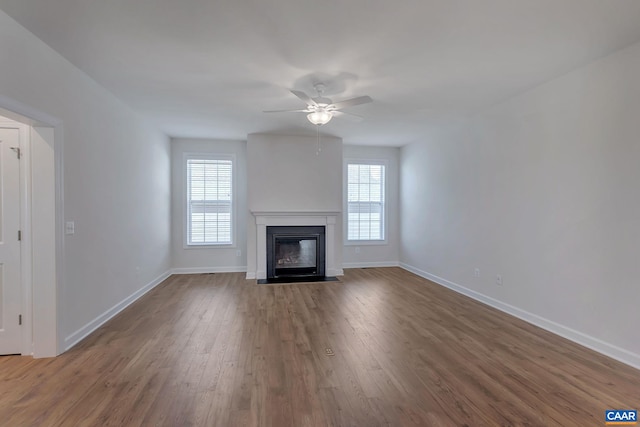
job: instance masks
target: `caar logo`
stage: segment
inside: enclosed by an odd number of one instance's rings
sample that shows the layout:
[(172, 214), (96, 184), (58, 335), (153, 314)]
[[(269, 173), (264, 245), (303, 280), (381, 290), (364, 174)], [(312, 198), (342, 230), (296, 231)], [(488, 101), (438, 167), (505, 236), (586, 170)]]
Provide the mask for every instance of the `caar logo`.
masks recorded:
[(638, 421), (637, 414), (637, 410), (605, 410), (605, 421), (606, 425), (636, 425)]

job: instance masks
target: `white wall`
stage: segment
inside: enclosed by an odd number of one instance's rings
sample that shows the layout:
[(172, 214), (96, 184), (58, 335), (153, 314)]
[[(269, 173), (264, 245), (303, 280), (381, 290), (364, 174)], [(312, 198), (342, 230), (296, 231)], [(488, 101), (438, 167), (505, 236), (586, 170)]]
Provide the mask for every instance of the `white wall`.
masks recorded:
[(168, 138), (147, 124), (130, 109), (5, 14), (0, 11), (0, 95), (61, 120), (56, 137), (56, 146), (64, 147), (64, 219), (75, 221), (76, 234), (64, 237), (64, 283), (58, 284), (58, 314), (60, 322), (60, 350), (73, 344), (132, 297), (162, 277), (170, 267), (170, 166)]
[[(246, 254), (247, 194), (246, 142), (240, 141), (205, 140), (193, 139), (173, 139), (171, 144), (172, 160), (172, 256), (174, 272), (180, 273), (195, 272), (246, 271)], [(235, 160), (234, 167), (234, 202), (235, 214), (234, 218), (235, 238), (234, 244), (230, 246), (200, 248), (196, 247), (185, 248), (184, 228), (185, 220), (186, 187), (184, 169), (184, 153), (207, 153), (233, 155)], [(236, 255), (239, 249), (240, 256)]]
[(338, 138), (321, 136), (321, 151), (316, 155), (317, 145), (316, 137), (281, 135), (249, 134), (247, 143), (248, 168), (248, 206), (250, 211), (341, 211), (342, 207), (342, 141)]
[[(333, 137), (321, 136), (321, 149), (318, 154), (316, 137), (284, 135), (250, 134), (247, 141), (248, 199), (249, 212), (342, 212), (342, 139)], [(249, 278), (256, 270), (256, 243), (255, 239), (256, 225), (254, 216), (249, 214), (247, 224), (248, 241), (247, 250), (249, 256), (247, 260), (247, 270)], [(337, 265), (342, 265), (342, 228), (340, 222), (336, 226), (336, 239), (338, 243), (334, 253)]]
[[(640, 180), (640, 43), (482, 112), (457, 133), (406, 146), (401, 153), (401, 261), (415, 271), (478, 297), (504, 309), (640, 368), (640, 312), (637, 307), (640, 296), (640, 201), (638, 184)], [(496, 274), (503, 275), (504, 286), (496, 286)], [(481, 270), (480, 278), (473, 277), (476, 266)]]
[[(378, 147), (343, 145), (343, 154), (345, 165), (348, 160), (385, 160), (386, 167), (386, 244), (345, 244), (343, 251), (343, 267), (348, 268), (379, 266), (394, 266), (399, 264), (399, 167), (400, 148), (391, 147)], [(343, 182), (343, 194), (345, 203), (343, 203), (343, 228), (346, 227), (346, 188)], [(346, 179), (346, 175), (342, 178)]]

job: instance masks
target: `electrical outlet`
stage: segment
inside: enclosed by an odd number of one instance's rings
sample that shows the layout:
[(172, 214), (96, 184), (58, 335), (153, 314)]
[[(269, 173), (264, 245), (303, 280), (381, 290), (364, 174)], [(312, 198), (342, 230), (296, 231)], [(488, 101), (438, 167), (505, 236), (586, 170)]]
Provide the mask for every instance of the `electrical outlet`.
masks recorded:
[(498, 274), (496, 277), (496, 284), (500, 286), (504, 285), (503, 284), (503, 280), (502, 275)]
[(355, 253), (358, 254), (360, 253), (360, 247), (355, 247)]
[(239, 257), (241, 257), (241, 251), (239, 248), (236, 252), (236, 256)]
[(474, 276), (476, 277), (480, 277), (480, 270), (479, 268), (475, 268), (474, 271)]

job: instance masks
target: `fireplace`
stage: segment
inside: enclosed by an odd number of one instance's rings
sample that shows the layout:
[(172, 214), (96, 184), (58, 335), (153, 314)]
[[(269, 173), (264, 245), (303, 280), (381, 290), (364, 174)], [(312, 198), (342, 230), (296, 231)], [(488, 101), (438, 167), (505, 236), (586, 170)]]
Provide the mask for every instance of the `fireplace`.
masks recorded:
[[(325, 258), (323, 263), (325, 278), (311, 281), (336, 281), (335, 276), (341, 276), (344, 272), (337, 266), (337, 260), (339, 256), (341, 247), (341, 238), (337, 235), (336, 224), (341, 213), (334, 211), (258, 211), (252, 210), (251, 212), (255, 219), (255, 229), (251, 230), (250, 224), (247, 246), (248, 261), (247, 270), (247, 280), (256, 279), (259, 285), (272, 282), (277, 283), (276, 279), (267, 279), (267, 249), (269, 245), (268, 241), (273, 237), (267, 238), (267, 227), (296, 227), (294, 231), (299, 231), (298, 227), (319, 227), (324, 228), (324, 250), (315, 252)], [(304, 280), (288, 280), (291, 282)]]
[(323, 279), (325, 275), (325, 226), (266, 226), (267, 242), (267, 281), (274, 282), (280, 282)]

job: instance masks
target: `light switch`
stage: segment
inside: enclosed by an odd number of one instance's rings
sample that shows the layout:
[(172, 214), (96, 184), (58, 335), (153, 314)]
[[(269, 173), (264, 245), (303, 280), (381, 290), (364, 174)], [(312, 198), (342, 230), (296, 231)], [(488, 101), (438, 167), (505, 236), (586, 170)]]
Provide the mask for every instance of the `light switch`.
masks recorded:
[(65, 234), (68, 235), (73, 235), (75, 232), (75, 225), (74, 221), (67, 221), (65, 224)]

